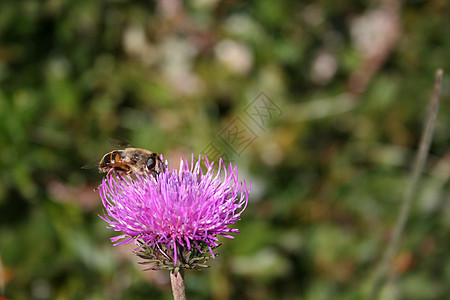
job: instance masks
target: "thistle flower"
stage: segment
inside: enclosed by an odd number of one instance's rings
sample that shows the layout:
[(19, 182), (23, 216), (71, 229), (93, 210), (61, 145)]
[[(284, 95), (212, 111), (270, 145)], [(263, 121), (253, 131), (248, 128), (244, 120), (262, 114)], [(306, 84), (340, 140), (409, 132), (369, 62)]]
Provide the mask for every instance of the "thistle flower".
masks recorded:
[(155, 177), (151, 175), (121, 176), (111, 174), (105, 178), (99, 188), (100, 197), (106, 210), (101, 218), (110, 224), (108, 228), (124, 233), (110, 239), (117, 245), (132, 243), (138, 245), (134, 252), (153, 266), (148, 269), (159, 269), (180, 270), (191, 268), (206, 267), (205, 263), (210, 256), (216, 258), (212, 250), (219, 246), (218, 236), (233, 238), (232, 234), (239, 233), (238, 229), (228, 227), (237, 221), (247, 206), (250, 189), (244, 182), (238, 180), (237, 167), (229, 163), (227, 167), (221, 159), (216, 173), (214, 163), (210, 163), (206, 157), (200, 157), (195, 163), (193, 155), (190, 163), (181, 159), (179, 170), (168, 167)]

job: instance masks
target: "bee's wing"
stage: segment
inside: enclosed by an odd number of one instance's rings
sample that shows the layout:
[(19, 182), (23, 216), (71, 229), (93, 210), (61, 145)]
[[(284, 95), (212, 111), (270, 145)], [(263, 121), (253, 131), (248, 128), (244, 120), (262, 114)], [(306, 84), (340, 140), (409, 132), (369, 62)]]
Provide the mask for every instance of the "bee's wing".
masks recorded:
[(111, 137), (109, 140), (110, 144), (114, 146), (122, 149), (127, 148), (134, 148), (134, 146), (127, 142), (117, 137)]
[(97, 162), (91, 162), (89, 163), (88, 163), (82, 166), (81, 169), (97, 169), (99, 165)]

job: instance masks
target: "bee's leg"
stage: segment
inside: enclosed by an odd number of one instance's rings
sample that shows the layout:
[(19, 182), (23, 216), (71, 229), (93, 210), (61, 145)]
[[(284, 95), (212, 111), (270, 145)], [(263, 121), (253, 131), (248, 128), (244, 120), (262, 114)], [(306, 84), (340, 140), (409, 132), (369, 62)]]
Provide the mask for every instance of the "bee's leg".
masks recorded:
[(119, 180), (124, 180), (123, 175), (126, 174), (130, 174), (132, 171), (128, 168), (123, 168), (128, 166), (122, 166), (120, 167), (115, 167), (114, 170)]
[[(112, 168), (108, 171), (108, 172), (106, 176), (108, 177), (111, 173), (115, 173), (117, 175), (121, 174), (123, 171), (124, 170), (119, 167), (114, 167)], [(118, 175), (117, 177), (119, 177)]]
[(113, 170), (114, 172), (114, 168), (111, 168), (107, 173), (106, 177), (110, 177), (108, 176), (110, 175)]

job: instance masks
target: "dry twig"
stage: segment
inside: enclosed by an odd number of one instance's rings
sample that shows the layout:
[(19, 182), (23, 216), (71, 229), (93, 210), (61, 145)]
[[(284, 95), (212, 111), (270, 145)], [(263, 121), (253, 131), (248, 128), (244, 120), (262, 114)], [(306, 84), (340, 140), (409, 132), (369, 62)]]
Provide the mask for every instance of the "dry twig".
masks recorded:
[(369, 300), (376, 299), (387, 280), (388, 276), (390, 263), (397, 252), (402, 237), (404, 233), (406, 224), (408, 219), (412, 203), (416, 195), (419, 180), (425, 166), (434, 131), (439, 106), (443, 69), (438, 69), (436, 75), (433, 96), (430, 101), (430, 105), (426, 119), (424, 131), (422, 135), (420, 144), (414, 164), (409, 182), (403, 198), (403, 203), (395, 225), (392, 238), (385, 251), (376, 273), (372, 289), (368, 297)]

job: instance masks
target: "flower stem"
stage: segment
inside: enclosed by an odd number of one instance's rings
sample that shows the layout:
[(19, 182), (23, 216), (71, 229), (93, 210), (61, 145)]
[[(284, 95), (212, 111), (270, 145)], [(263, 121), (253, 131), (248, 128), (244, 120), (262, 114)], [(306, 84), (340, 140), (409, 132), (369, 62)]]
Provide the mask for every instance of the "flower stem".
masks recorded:
[(184, 281), (184, 271), (182, 270), (179, 271), (173, 270), (171, 272), (170, 270), (170, 275), (172, 290), (174, 298), (174, 300), (186, 300), (185, 290)]

